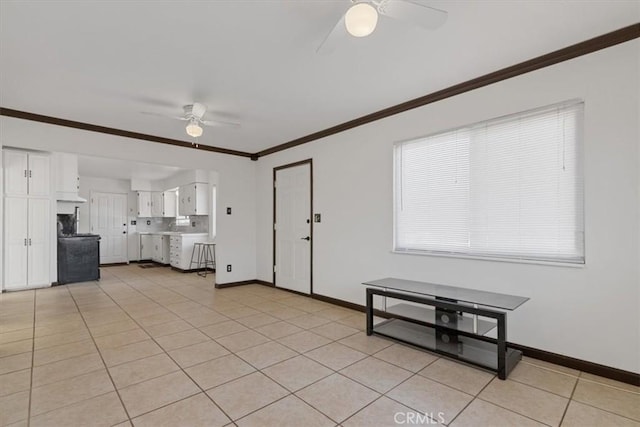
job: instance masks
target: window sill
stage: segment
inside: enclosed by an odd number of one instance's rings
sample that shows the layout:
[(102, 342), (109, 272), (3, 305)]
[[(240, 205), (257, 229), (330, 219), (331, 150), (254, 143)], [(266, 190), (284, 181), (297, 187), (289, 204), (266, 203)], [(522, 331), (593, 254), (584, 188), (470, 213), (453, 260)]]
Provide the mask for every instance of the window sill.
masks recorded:
[(510, 263), (523, 264), (528, 264), (549, 266), (558, 267), (583, 268), (586, 266), (586, 262), (580, 263), (546, 261), (542, 260), (535, 260), (512, 258), (493, 257), (483, 256), (466, 255), (462, 254), (426, 252), (414, 251), (407, 251), (391, 250), (391, 253), (396, 254), (421, 256), (425, 256), (443, 258), (451, 258), (475, 260)]

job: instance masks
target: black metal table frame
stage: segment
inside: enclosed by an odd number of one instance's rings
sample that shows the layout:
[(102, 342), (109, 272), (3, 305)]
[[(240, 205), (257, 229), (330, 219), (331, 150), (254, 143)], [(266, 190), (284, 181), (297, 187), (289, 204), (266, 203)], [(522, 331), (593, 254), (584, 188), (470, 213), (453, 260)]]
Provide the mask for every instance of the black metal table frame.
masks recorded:
[[(479, 340), (492, 343), (497, 345), (497, 371), (498, 376), (501, 380), (505, 380), (508, 374), (507, 369), (506, 357), (507, 353), (506, 333), (506, 313), (482, 308), (471, 307), (467, 305), (454, 302), (445, 301), (412, 295), (371, 288), (366, 288), (366, 332), (368, 336), (378, 332), (374, 331), (373, 318), (373, 296), (376, 295), (398, 299), (431, 306), (438, 308), (459, 312), (463, 312), (490, 318), (496, 319), (497, 323), (497, 339), (476, 334), (457, 329), (451, 328), (438, 324), (430, 323), (391, 314), (393, 317), (408, 321), (436, 329), (442, 329), (458, 335), (467, 336)], [(457, 358), (456, 355), (447, 352), (432, 348), (422, 347), (428, 350), (434, 352), (444, 355), (448, 357)], [(464, 362), (479, 366), (485, 369), (490, 369), (488, 367), (465, 359)], [(416, 345), (413, 342), (408, 344)]]

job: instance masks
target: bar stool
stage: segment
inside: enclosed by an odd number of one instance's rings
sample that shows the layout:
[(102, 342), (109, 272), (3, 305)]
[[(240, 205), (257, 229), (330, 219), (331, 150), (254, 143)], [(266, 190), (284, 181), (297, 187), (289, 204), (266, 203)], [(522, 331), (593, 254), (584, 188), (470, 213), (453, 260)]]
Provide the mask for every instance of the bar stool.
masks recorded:
[[(208, 268), (211, 267), (215, 273), (216, 266), (215, 257), (215, 243), (211, 242), (195, 242), (192, 252), (189, 269), (193, 269), (193, 265), (195, 264), (198, 276), (206, 277), (208, 272)], [(199, 270), (204, 269), (203, 272)]]

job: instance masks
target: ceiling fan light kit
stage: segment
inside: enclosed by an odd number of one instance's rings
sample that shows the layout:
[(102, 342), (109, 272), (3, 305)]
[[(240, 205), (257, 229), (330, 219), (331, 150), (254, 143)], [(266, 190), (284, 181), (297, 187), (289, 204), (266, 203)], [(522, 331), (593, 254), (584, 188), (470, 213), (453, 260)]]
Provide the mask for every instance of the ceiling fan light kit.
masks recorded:
[(203, 126), (221, 126), (240, 127), (239, 123), (217, 120), (204, 120), (204, 116), (207, 111), (207, 108), (205, 104), (195, 102), (195, 103), (183, 106), (184, 115), (180, 116), (167, 115), (151, 112), (143, 112), (143, 114), (165, 117), (188, 122), (185, 128), (186, 133), (191, 137), (197, 138), (203, 135)]
[(365, 37), (371, 34), (375, 30), (378, 19), (378, 13), (375, 7), (368, 3), (356, 3), (349, 8), (345, 15), (345, 26), (349, 34), (355, 37)]
[(201, 136), (203, 132), (203, 131), (202, 127), (200, 127), (196, 120), (192, 120), (187, 124), (186, 129), (186, 133), (190, 136), (196, 138)]

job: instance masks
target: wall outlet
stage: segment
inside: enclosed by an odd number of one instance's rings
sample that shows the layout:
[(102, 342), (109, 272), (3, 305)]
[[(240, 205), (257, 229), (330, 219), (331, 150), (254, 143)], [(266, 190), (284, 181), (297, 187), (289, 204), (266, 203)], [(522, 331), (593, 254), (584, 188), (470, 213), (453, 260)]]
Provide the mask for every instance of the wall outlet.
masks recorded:
[(226, 270), (227, 272), (231, 272), (232, 270), (232, 265), (230, 264), (226, 266)]
[(232, 211), (232, 208), (231, 207), (227, 207), (226, 210), (227, 215), (231, 215)]
[(321, 221), (321, 215), (320, 213), (316, 213), (315, 215), (314, 213), (314, 222), (316, 223), (320, 223)]
[(196, 227), (196, 222), (194, 221), (191, 223), (192, 227)]

